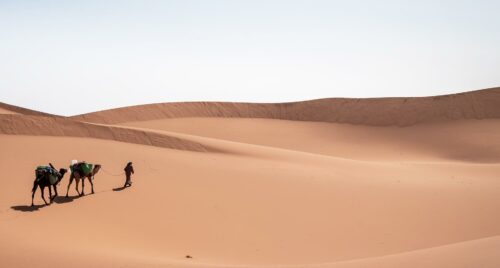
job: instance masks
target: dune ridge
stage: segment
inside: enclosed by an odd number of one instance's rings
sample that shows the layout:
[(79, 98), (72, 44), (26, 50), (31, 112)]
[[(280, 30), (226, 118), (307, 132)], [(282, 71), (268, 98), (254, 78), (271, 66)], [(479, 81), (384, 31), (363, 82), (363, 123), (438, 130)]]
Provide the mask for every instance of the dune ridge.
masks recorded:
[(0, 133), (11, 135), (51, 136), (70, 137), (82, 137), (109, 140), (167, 148), (200, 152), (215, 151), (201, 144), (183, 139), (162, 134), (131, 129), (100, 125), (90, 124), (60, 117), (45, 117), (25, 115), (9, 114), (2, 114), (0, 117)]
[(408, 126), (423, 123), (465, 119), (487, 119), (500, 118), (500, 88), (486, 89), (455, 94), (429, 97), (393, 98), (374, 98), (362, 99), (334, 98), (286, 103), (245, 103), (211, 102), (159, 103), (126, 107), (73, 116), (72, 118), (76, 120), (98, 123), (114, 124), (121, 123), (183, 117), (221, 117), (278, 119), (299, 121), (329, 122), (379, 126)]
[(497, 260), (498, 250), (500, 247), (500, 236), (494, 236), (481, 239), (459, 242), (436, 247), (427, 248), (419, 250), (390, 255), (371, 258), (353, 260), (321, 265), (313, 265), (310, 267), (337, 268), (346, 268), (365, 267), (375, 268), (422, 267), (473, 267), (494, 268), (498, 266)]
[(6, 103), (0, 102), (0, 114), (6, 114), (4, 113), (15, 114), (19, 114), (35, 116), (60, 117), (59, 116), (51, 114), (33, 110), (17, 106), (11, 105)]

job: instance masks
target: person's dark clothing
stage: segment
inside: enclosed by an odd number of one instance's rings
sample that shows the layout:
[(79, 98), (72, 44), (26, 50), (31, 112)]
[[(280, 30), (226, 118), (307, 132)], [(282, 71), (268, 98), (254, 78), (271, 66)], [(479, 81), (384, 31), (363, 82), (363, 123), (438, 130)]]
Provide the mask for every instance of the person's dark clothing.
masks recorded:
[(134, 174), (134, 170), (132, 164), (133, 163), (128, 163), (126, 167), (124, 169), (126, 177), (126, 181), (124, 187), (131, 186), (131, 175)]
[(134, 170), (132, 165), (130, 164), (131, 165), (127, 165), (124, 169), (125, 172), (127, 176), (131, 176), (129, 175), (134, 174)]

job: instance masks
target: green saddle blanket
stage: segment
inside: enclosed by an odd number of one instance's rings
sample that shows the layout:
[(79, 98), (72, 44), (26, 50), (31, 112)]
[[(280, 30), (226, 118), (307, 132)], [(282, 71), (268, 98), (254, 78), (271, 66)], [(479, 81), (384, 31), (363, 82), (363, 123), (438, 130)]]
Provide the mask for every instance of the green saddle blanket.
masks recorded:
[(42, 173), (47, 174), (49, 174), (49, 180), (50, 184), (56, 184), (58, 179), (57, 176), (58, 171), (56, 170), (55, 170), (49, 166), (38, 166), (35, 172), (37, 180), (41, 179), (42, 176), (38, 175)]
[(91, 173), (91, 172), (93, 168), (93, 164), (85, 163), (78, 163), (71, 166), (70, 165), (71, 172), (80, 171), (86, 176)]

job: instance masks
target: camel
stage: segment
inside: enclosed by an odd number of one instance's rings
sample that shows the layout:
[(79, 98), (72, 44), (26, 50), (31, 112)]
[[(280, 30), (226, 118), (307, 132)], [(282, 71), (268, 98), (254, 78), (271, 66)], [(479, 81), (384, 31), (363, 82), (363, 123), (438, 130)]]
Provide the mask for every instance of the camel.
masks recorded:
[[(66, 197), (68, 197), (69, 189), (74, 179), (76, 182), (75, 188), (80, 197), (84, 195), (84, 185), (85, 179), (86, 177), (89, 181), (91, 185), (91, 193), (94, 194), (93, 183), (93, 179), (96, 174), (97, 174), (101, 167), (101, 165), (97, 164), (95, 164), (91, 172), (90, 172), (86, 175), (84, 175), (82, 171), (73, 170), (71, 173), (70, 178), (69, 185), (68, 183)], [(81, 193), (79, 192), (78, 187), (80, 180), (82, 181), (82, 188)]]
[[(31, 206), (34, 206), (34, 201), (33, 203), (35, 193), (38, 187), (40, 187), (41, 193), (42, 198), (46, 205), (50, 204), (45, 200), (44, 191), (45, 187), (49, 186), (49, 199), (52, 204), (53, 199), (58, 196), (57, 188), (57, 184), (61, 181), (68, 169), (61, 168), (56, 175), (56, 181), (52, 184), (49, 176), (54, 175), (49, 173), (47, 169), (36, 169), (36, 177), (33, 185), (32, 192), (32, 201)], [(52, 196), (52, 190), (51, 186), (54, 188), (55, 194), (56, 195)], [(56, 169), (50, 164), (51, 168)]]

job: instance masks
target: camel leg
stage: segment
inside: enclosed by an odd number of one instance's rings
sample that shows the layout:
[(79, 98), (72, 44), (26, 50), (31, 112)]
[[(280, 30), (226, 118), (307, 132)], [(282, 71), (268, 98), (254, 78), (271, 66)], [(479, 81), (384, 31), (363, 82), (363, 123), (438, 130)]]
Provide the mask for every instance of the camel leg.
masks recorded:
[(34, 206), (34, 201), (33, 203), (35, 193), (38, 187), (38, 185), (35, 180), (34, 185), (32, 191), (32, 201), (31, 206)]
[(88, 177), (89, 181), (91, 185), (91, 193), (94, 194), (93, 184), (92, 177)]
[(41, 194), (42, 198), (46, 205), (48, 205), (48, 203), (45, 198), (44, 195), (44, 188), (46, 187), (41, 187)]
[(56, 199), (54, 198), (58, 196), (57, 186), (55, 185), (53, 185), (55, 194), (53, 198), (54, 199)]
[(50, 184), (49, 185), (48, 187), (49, 191), (49, 200), (51, 204), (52, 202), (52, 188)]
[(74, 178), (71, 174), (69, 181), (69, 185), (68, 183), (66, 197), (68, 197), (69, 190), (70, 186), (72, 183), (74, 179)]
[(84, 176), (81, 180), (82, 184), (82, 189), (81, 194), (83, 197), (84, 193), (84, 186), (85, 182), (84, 184), (85, 181), (85, 177)]
[(75, 179), (75, 184), (76, 182), (75, 188), (79, 196), (81, 196), (82, 195), (78, 189), (79, 183), (80, 183), (80, 179)]

